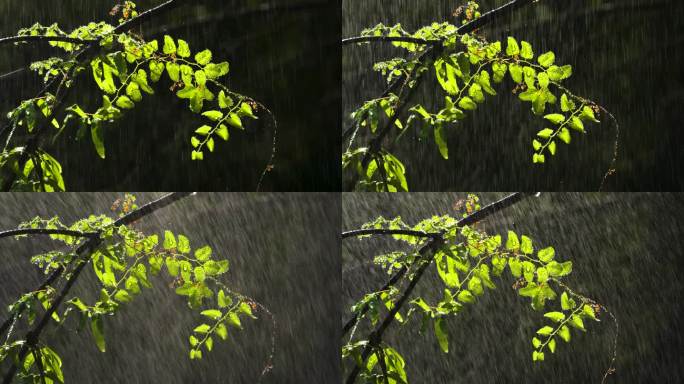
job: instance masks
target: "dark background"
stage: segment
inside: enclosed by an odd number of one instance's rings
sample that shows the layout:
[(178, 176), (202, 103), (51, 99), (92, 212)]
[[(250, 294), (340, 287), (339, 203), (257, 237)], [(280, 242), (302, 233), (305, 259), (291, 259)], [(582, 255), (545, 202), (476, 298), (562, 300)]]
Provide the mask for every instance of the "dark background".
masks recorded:
[[(573, 261), (573, 273), (563, 280), (573, 289), (594, 299), (611, 310), (618, 319), (620, 331), (617, 350), (616, 373), (605, 383), (681, 383), (684, 379), (681, 353), (684, 343), (682, 329), (682, 265), (684, 197), (680, 194), (613, 194), (543, 193), (537, 198), (530, 197), (478, 224), (490, 234), (505, 234), (508, 229), (532, 237), (536, 249), (553, 245), (557, 260)], [(546, 352), (546, 361), (540, 364), (533, 363), (531, 339), (537, 329), (545, 324), (542, 314), (531, 310), (529, 299), (520, 297), (511, 289), (513, 279), (507, 269), (502, 278), (494, 279), (497, 290), (487, 291), (474, 305), (468, 305), (456, 317), (447, 319), (450, 353), (442, 354), (431, 328), (423, 335), (418, 335), (419, 322), (413, 321), (402, 327), (394, 324), (388, 329), (386, 341), (405, 357), (409, 381), (415, 383), (599, 383), (609, 365), (615, 331), (612, 319), (605, 313), (600, 316), (601, 323), (586, 321), (587, 333), (572, 329), (571, 343), (559, 341), (555, 355)], [(401, 216), (409, 225), (434, 215), (461, 215), (452, 208), (455, 202), (465, 197), (463, 193), (413, 193), (409, 195), (367, 194), (345, 194), (343, 200), (343, 230), (353, 229), (382, 215), (387, 218)], [(349, 319), (349, 307), (365, 293), (378, 289), (389, 277), (370, 263), (373, 256), (402, 248), (401, 243), (388, 239), (349, 240), (343, 242), (343, 321)], [(416, 288), (416, 294), (442, 298), (444, 285), (432, 265)], [(482, 206), (506, 195), (501, 193), (482, 194)], [(556, 300), (545, 308), (559, 306)]]
[[(187, 40), (193, 53), (208, 48), (212, 51), (215, 62), (230, 61), (230, 74), (222, 80), (232, 89), (260, 101), (274, 113), (279, 124), (278, 151), (274, 170), (266, 177), (263, 190), (294, 191), (338, 191), (340, 182), (338, 138), (340, 120), (340, 6), (338, 0), (196, 0), (144, 23), (140, 31), (146, 39), (163, 39), (164, 34)], [(75, 130), (63, 134), (56, 147), (48, 149), (62, 163), (67, 189), (76, 191), (113, 190), (162, 190), (253, 191), (270, 155), (272, 144), (272, 126), (265, 113), (258, 122), (249, 122), (246, 131), (232, 130), (229, 142), (218, 141), (214, 154), (207, 153), (203, 162), (191, 162), (189, 137), (206, 120), (192, 113), (186, 100), (180, 100), (166, 90), (171, 84), (165, 74), (155, 87), (156, 95), (148, 96), (120, 121), (107, 127), (105, 138), (107, 157), (104, 161), (97, 156), (90, 139), (74, 143)], [(91, 21), (117, 22), (107, 14), (117, 1), (112, 0), (47, 2), (40, 0), (0, 2), (0, 36), (12, 36), (19, 29), (37, 22), (47, 25), (57, 22), (66, 32)], [(33, 96), (42, 87), (39, 77), (30, 72), (0, 82), (0, 125), (6, 125), (5, 115), (22, 100)], [(33, 60), (59, 55), (60, 51), (45, 45), (0, 46), (0, 74), (28, 65)], [(69, 102), (88, 105), (93, 111), (102, 100), (89, 72), (82, 74)], [(160, 4), (161, 0), (141, 0), (137, 2), (139, 12)]]
[[(681, 108), (684, 91), (683, 20), (684, 2), (677, 0), (585, 0), (559, 1), (543, 0), (516, 11), (514, 15), (482, 29), (491, 42), (511, 36), (531, 42), (536, 56), (548, 50), (556, 52), (556, 62), (573, 65), (574, 75), (563, 83), (575, 93), (595, 101), (611, 111), (620, 123), (621, 131), (617, 174), (608, 180), (605, 190), (626, 191), (681, 191), (684, 187), (684, 159)], [(509, 190), (596, 191), (612, 157), (615, 129), (606, 117), (601, 117), (603, 124), (590, 124), (585, 138), (575, 132), (570, 146), (560, 143), (557, 154), (542, 166), (532, 164), (532, 139), (545, 123), (531, 113), (529, 103), (523, 103), (510, 93), (512, 82), (509, 78), (496, 88), (499, 95), (490, 98), (457, 126), (450, 126), (447, 130), (450, 160), (442, 160), (431, 136), (425, 141), (419, 141), (415, 134), (407, 134), (393, 149), (406, 166), (410, 189), (416, 191)], [(356, 1), (348, 0), (343, 3), (343, 37), (357, 35), (364, 29), (381, 22), (390, 25), (399, 23), (411, 32), (433, 22), (454, 21), (453, 10), (467, 1), (378, 0)], [(403, 51), (384, 44), (368, 46), (348, 46), (343, 49), (343, 127), (349, 127), (349, 114), (365, 100), (377, 97), (385, 87), (381, 75), (371, 70), (373, 62), (401, 55)], [(437, 82), (423, 84), (415, 99), (437, 111), (443, 104), (443, 93)], [(509, 0), (482, 0), (480, 9), (484, 12), (504, 4)]]
[[(201, 194), (181, 200), (144, 218), (135, 225), (148, 233), (162, 234), (165, 229), (187, 235), (193, 248), (211, 245), (214, 257), (230, 260), (230, 271), (222, 277), (225, 284), (265, 305), (273, 314), (277, 323), (274, 368), (261, 382), (266, 383), (323, 383), (336, 381), (339, 376), (339, 327), (340, 259), (339, 252), (340, 199), (333, 194)], [(105, 319), (106, 353), (98, 351), (88, 328), (76, 334), (73, 321), (66, 328), (56, 329), (52, 323), (46, 330), (47, 342), (62, 358), (66, 383), (257, 383), (271, 347), (271, 329), (269, 317), (259, 312), (259, 320), (243, 320), (244, 331), (229, 329), (228, 341), (215, 340), (213, 352), (205, 352), (202, 360), (189, 360), (188, 335), (201, 321), (199, 313), (187, 308), (187, 300), (175, 294), (169, 286), (171, 280), (164, 272), (151, 279), (154, 288), (146, 289), (113, 317)], [(6, 207), (0, 216), (0, 230), (10, 229), (37, 215), (44, 217), (60, 216), (66, 224), (93, 214), (110, 214), (109, 207), (120, 194), (0, 194), (0, 206)], [(8, 305), (29, 289), (33, 289), (44, 277), (29, 261), (31, 256), (53, 249), (59, 245), (46, 237), (16, 240), (7, 237), (0, 240), (0, 317), (5, 320)], [(89, 265), (71, 293), (89, 296), (96, 287), (92, 269)], [(162, 194), (138, 194), (138, 203), (146, 203)], [(5, 372), (6, 367), (3, 363), (0, 372)]]

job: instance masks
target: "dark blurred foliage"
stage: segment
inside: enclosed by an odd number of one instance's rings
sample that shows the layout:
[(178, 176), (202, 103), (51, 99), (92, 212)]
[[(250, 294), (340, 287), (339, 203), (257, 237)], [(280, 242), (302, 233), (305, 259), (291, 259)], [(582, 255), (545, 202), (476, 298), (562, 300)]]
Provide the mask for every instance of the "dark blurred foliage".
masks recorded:
[[(223, 193), (192, 196), (142, 219), (134, 225), (145, 231), (160, 234), (166, 229), (187, 235), (194, 249), (208, 243), (216, 257), (229, 259), (231, 267), (223, 279), (227, 285), (265, 305), (273, 314), (277, 323), (274, 368), (261, 382), (266, 383), (315, 383), (334, 382), (339, 376), (339, 273), (340, 269), (339, 242), (340, 198), (331, 194), (253, 194)], [(271, 330), (269, 317), (257, 312), (258, 320), (243, 320), (244, 331), (230, 328), (228, 341), (215, 340), (213, 352), (205, 352), (202, 360), (189, 360), (189, 332), (203, 320), (198, 313), (187, 308), (186, 300), (172, 292), (171, 279), (163, 274), (150, 280), (154, 288), (145, 290), (112, 318), (105, 318), (106, 353), (98, 352), (88, 327), (76, 333), (78, 322), (71, 318), (65, 327), (57, 328), (52, 323), (46, 333), (48, 343), (62, 356), (66, 383), (256, 383), (271, 349)], [(66, 224), (92, 214), (110, 214), (109, 207), (119, 194), (0, 194), (0, 204), (5, 208), (0, 218), (0, 229), (15, 228), (20, 222), (38, 215), (45, 217), (60, 216)], [(24, 292), (34, 288), (44, 277), (29, 261), (31, 255), (54, 249), (56, 243), (44, 237), (18, 240), (6, 238), (0, 240), (2, 263), (0, 267), (0, 316), (5, 320), (8, 305)], [(88, 267), (75, 286), (73, 293), (90, 297), (97, 292), (92, 268)], [(139, 194), (138, 203), (148, 202), (161, 194)]]
[[(684, 2), (677, 0), (590, 0), (552, 1), (542, 0), (480, 31), (491, 40), (503, 40), (510, 35), (531, 43), (537, 55), (548, 50), (556, 52), (556, 62), (573, 65), (574, 75), (565, 84), (577, 94), (598, 102), (614, 114), (621, 126), (617, 174), (609, 178), (605, 189), (619, 191), (679, 191), (684, 189), (684, 160), (681, 112), (678, 108), (684, 95), (684, 57), (681, 49), (684, 33)], [(528, 103), (523, 103), (510, 93), (513, 82), (509, 79), (497, 88), (499, 95), (490, 98), (458, 126), (447, 129), (450, 159), (446, 161), (441, 158), (431, 136), (420, 142), (415, 134), (407, 134), (395, 148), (396, 153), (405, 163), (410, 186), (414, 191), (471, 190), (551, 190), (588, 191), (597, 190), (612, 157), (615, 134), (614, 125), (604, 116), (602, 125), (592, 125), (585, 138), (574, 132), (571, 145), (560, 144), (558, 153), (542, 167), (532, 164), (532, 138), (546, 123), (531, 113)], [(410, 31), (433, 22), (454, 21), (453, 11), (467, 1), (371, 0), (367, 1), (345, 1), (343, 11), (343, 36), (357, 35), (363, 29), (381, 22), (390, 25), (398, 23)], [(398, 49), (378, 44), (371, 46), (350, 46), (343, 49), (344, 127), (349, 125), (349, 113), (365, 100), (377, 97), (385, 87), (380, 75), (371, 70), (371, 63), (400, 54)], [(415, 99), (437, 111), (443, 105), (443, 93), (435, 81), (423, 85)], [(504, 4), (509, 0), (481, 0), (482, 12)]]
[[(215, 61), (229, 60), (231, 70), (227, 78), (227, 86), (264, 103), (274, 114), (279, 124), (278, 153), (274, 170), (267, 176), (263, 189), (285, 191), (339, 191), (340, 176), (338, 143), (340, 117), (339, 0), (252, 0), (248, 1), (202, 0), (194, 1), (145, 23), (139, 30), (146, 39), (161, 39), (165, 33), (186, 40), (194, 53), (206, 48), (212, 50)], [(99, 160), (89, 139), (74, 143), (75, 132), (66, 132), (53, 151), (65, 169), (64, 174), (68, 190), (162, 190), (249, 191), (255, 189), (261, 172), (266, 166), (272, 148), (272, 126), (266, 114), (257, 122), (250, 122), (246, 131), (232, 131), (229, 142), (217, 143), (215, 152), (206, 156), (203, 162), (191, 162), (189, 138), (192, 132), (203, 123), (202, 118), (190, 112), (186, 101), (179, 100), (166, 89), (171, 85), (166, 75), (156, 88), (156, 95), (148, 97), (117, 124), (108, 126), (105, 138), (107, 160)], [(1, 19), (0, 36), (14, 35), (18, 29), (39, 22), (45, 24), (56, 22), (66, 31), (85, 23), (102, 20), (117, 23), (108, 13), (117, 2), (112, 0), (47, 2), (39, 0), (5, 1), (0, 4)], [(22, 99), (32, 97), (41, 87), (40, 79), (31, 72), (1, 81), (0, 109), (3, 115), (0, 124), (6, 124), (5, 114)], [(0, 47), (0, 74), (28, 65), (32, 61), (60, 53), (47, 46), (5, 46)], [(93, 107), (101, 100), (89, 74), (82, 74), (70, 100)], [(137, 3), (140, 12), (163, 2), (158, 0), (142, 0)]]
[[(684, 379), (681, 357), (684, 340), (682, 329), (682, 267), (684, 196), (677, 194), (614, 194), (544, 193), (538, 198), (531, 197), (485, 220), (477, 226), (491, 234), (505, 234), (508, 229), (532, 237), (536, 249), (553, 245), (557, 260), (572, 260), (574, 272), (565, 280), (568, 285), (608, 307), (618, 319), (620, 329), (617, 353), (616, 372), (606, 383), (681, 383)], [(408, 379), (414, 383), (599, 383), (609, 364), (615, 332), (613, 321), (605, 312), (600, 317), (601, 323), (587, 322), (586, 334), (573, 329), (571, 343), (559, 341), (555, 355), (547, 353), (544, 363), (533, 363), (531, 338), (536, 330), (546, 323), (541, 313), (531, 310), (529, 299), (517, 296), (511, 287), (514, 282), (507, 269), (502, 278), (495, 280), (498, 289), (486, 292), (474, 305), (467, 305), (458, 317), (447, 320), (450, 337), (450, 353), (443, 355), (430, 326), (425, 334), (418, 335), (419, 320), (402, 327), (394, 324), (387, 333), (386, 341), (406, 358)], [(343, 229), (353, 229), (381, 215), (390, 218), (400, 215), (409, 225), (434, 215), (461, 215), (453, 207), (465, 194), (414, 193), (409, 195), (345, 194), (343, 200)], [(350, 240), (343, 242), (343, 321), (348, 319), (350, 306), (366, 292), (379, 288), (389, 277), (369, 263), (373, 255), (398, 249), (400, 243), (386, 239)], [(429, 272), (417, 286), (416, 293), (432, 298), (442, 297), (443, 285), (434, 267), (430, 267)], [(504, 197), (502, 193), (482, 194), (482, 205)], [(560, 308), (556, 301), (544, 308)]]

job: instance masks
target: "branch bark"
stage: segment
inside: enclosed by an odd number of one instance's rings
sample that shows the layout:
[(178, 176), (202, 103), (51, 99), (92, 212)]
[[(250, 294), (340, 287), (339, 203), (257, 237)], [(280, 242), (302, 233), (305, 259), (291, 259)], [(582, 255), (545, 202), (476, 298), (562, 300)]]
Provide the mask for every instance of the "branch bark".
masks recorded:
[[(374, 348), (378, 346), (386, 329), (390, 326), (394, 319), (396, 314), (408, 299), (427, 268), (431, 264), (436, 248), (443, 244), (443, 231), (439, 237), (430, 239), (419, 251), (422, 260), (426, 259), (416, 272), (402, 295), (384, 319), (378, 328), (371, 333), (367, 344), (362, 353), (361, 360), (363, 365)], [(516, 192), (486, 206), (480, 210), (458, 221), (456, 226), (460, 227), (473, 224), (484, 219), (493, 214), (511, 206), (530, 195), (520, 192)], [(343, 329), (343, 336), (352, 328), (367, 311), (367, 307), (365, 307), (347, 323)], [(405, 275), (408, 270), (406, 267), (402, 267), (381, 290), (385, 290), (389, 288)], [(360, 372), (360, 365), (355, 365), (346, 382), (348, 384), (353, 384)]]
[(342, 46), (355, 43), (368, 42), (405, 42), (418, 44), (425, 45), (438, 45), (442, 44), (442, 40), (430, 40), (418, 38), (407, 36), (358, 36), (354, 37), (346, 38), (342, 40)]
[(95, 232), (84, 232), (72, 230), (64, 229), (31, 228), (24, 228), (22, 229), (17, 229), (4, 231), (0, 232), (0, 238), (23, 235), (66, 235), (76, 237), (94, 237), (99, 235)]
[[(57, 309), (64, 299), (78, 278), (84, 267), (88, 264), (90, 255), (101, 244), (102, 240), (100, 236), (101, 231), (98, 231), (97, 236), (92, 237), (76, 249), (77, 258), (73, 261), (76, 265), (64, 286), (55, 298), (37, 323), (25, 336), (26, 341), (22, 346), (18, 353), (17, 360), (13, 361), (12, 365), (5, 375), (3, 380), (3, 384), (10, 384), (17, 370), (17, 361), (21, 363), (30, 349), (36, 345), (41, 333), (47, 324), (52, 315)], [(116, 227), (131, 224), (139, 219), (192, 194), (187, 192), (173, 192), (145, 205), (134, 211), (122, 217), (112, 224)], [(49, 279), (54, 276), (53, 281), (64, 271), (63, 267), (53, 272)], [(44, 282), (43, 286), (48, 286)]]
[(428, 237), (432, 238), (441, 236), (441, 233), (432, 232), (428, 232), (412, 230), (402, 229), (358, 229), (344, 232), (343, 231), (341, 235), (343, 239), (350, 237), (354, 237), (366, 235), (408, 235), (418, 237)]

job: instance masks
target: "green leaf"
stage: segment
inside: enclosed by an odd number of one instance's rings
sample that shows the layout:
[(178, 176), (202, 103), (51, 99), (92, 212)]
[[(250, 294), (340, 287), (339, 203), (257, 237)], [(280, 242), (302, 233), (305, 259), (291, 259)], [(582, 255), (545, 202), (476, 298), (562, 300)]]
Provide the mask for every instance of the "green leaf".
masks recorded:
[(583, 331), (585, 330), (583, 323), (583, 321), (580, 316), (576, 315), (572, 315), (572, 316), (569, 323), (574, 327)]
[(218, 101), (220, 109), (225, 109), (230, 107), (233, 105), (233, 101), (228, 95), (227, 97), (225, 93), (222, 89), (219, 93)]
[(212, 249), (208, 246), (204, 246), (196, 250), (194, 255), (197, 260), (201, 261), (205, 261), (209, 259), (212, 253)]
[(164, 235), (163, 248), (166, 250), (176, 249), (177, 245), (175, 237), (171, 231), (165, 230)]
[(193, 332), (198, 333), (207, 334), (211, 327), (209, 325), (205, 324), (202, 324), (194, 328)]
[(537, 337), (533, 337), (532, 342), (533, 345), (535, 349), (538, 349), (542, 344), (542, 343)]
[(126, 95), (128, 95), (132, 100), (136, 102), (140, 102), (142, 99), (142, 95), (140, 91), (140, 88), (138, 84), (134, 82), (131, 82), (127, 85), (126, 90)]
[(213, 121), (217, 121), (221, 119), (224, 116), (222, 112), (215, 110), (210, 110), (202, 113), (202, 116), (206, 117)]
[(570, 299), (567, 293), (563, 292), (561, 296), (561, 308), (564, 310), (572, 310), (574, 307), (574, 301)]
[(166, 263), (167, 269), (169, 274), (174, 277), (178, 276), (179, 270), (179, 266), (178, 261), (171, 257), (167, 257), (166, 259)]
[(227, 74), (229, 71), (229, 62), (222, 62), (217, 64), (211, 63), (207, 64), (204, 70), (206, 74), (209, 79), (216, 79)]
[(576, 130), (584, 133), (584, 126), (581, 120), (576, 116), (572, 116), (569, 123), (570, 127)]
[(584, 304), (582, 314), (593, 319), (594, 320), (599, 320), (596, 318), (596, 314), (594, 310), (590, 305), (586, 304)]
[(206, 49), (195, 55), (195, 61), (199, 64), (203, 66), (208, 64), (211, 60), (212, 58), (212, 54), (210, 50)]
[(123, 96), (119, 96), (116, 100), (116, 105), (121, 108), (126, 109), (130, 109), (134, 108), (135, 105), (128, 96), (122, 95)]
[(517, 64), (514, 63), (509, 65), (509, 69), (510, 75), (513, 81), (518, 84), (522, 83), (523, 79), (523, 70), (521, 66)]
[(533, 156), (533, 163), (544, 163), (545, 161), (545, 156), (542, 154), (534, 153)]
[(533, 356), (532, 354), (533, 361), (543, 361), (544, 359), (544, 354), (543, 352), (533, 351)]
[(245, 314), (252, 318), (256, 318), (252, 313), (251, 307), (248, 303), (243, 301), (244, 302), (241, 302), (238, 308), (240, 312)]
[(534, 297), (538, 295), (540, 291), (539, 287), (534, 284), (535, 283), (531, 283), (526, 286), (520, 289), (518, 292), (519, 295), (525, 297)]
[(177, 54), (179, 57), (186, 58), (190, 56), (191, 52), (187, 42), (181, 39), (178, 39)]
[(555, 141), (551, 141), (547, 147), (547, 149), (551, 155), (555, 155), (556, 151), (556, 145)]
[(211, 351), (213, 347), (213, 341), (212, 337), (208, 337), (205, 342), (205, 345), (208, 351)]
[(195, 80), (198, 86), (203, 86), (206, 84), (207, 78), (207, 77), (204, 71), (203, 70), (199, 70), (195, 72), (194, 73)]
[(565, 121), (565, 116), (561, 114), (548, 114), (543, 117), (547, 120), (548, 120), (554, 124), (558, 125), (564, 121)]
[(242, 328), (241, 322), (237, 314), (233, 312), (230, 312), (226, 320), (228, 324), (233, 326), (237, 328)]
[(538, 61), (541, 66), (547, 68), (554, 64), (555, 58), (555, 54), (550, 51), (543, 54), (538, 57)]
[[(197, 137), (193, 136), (191, 138), (191, 144), (193, 148), (197, 148), (201, 143), (201, 142)], [(208, 127), (209, 129), (211, 128), (207, 126), (203, 126), (198, 129), (197, 131), (201, 130), (203, 131), (207, 130), (204, 127)], [(208, 134), (208, 131), (207, 132)]]
[(191, 155), (191, 159), (194, 160), (203, 160), (203, 152), (199, 151), (192, 151)]
[(94, 122), (91, 126), (91, 138), (98, 156), (103, 159), (105, 158), (105, 151), (103, 131), (102, 125), (98, 122)]
[(545, 326), (541, 328), (535, 333), (546, 336), (550, 335), (553, 331), (554, 330), (552, 327), (548, 326)]
[(553, 130), (548, 128), (544, 128), (537, 133), (537, 137), (538, 136), (542, 138), (547, 139), (552, 135), (554, 131)]
[(561, 129), (557, 136), (562, 141), (567, 144), (570, 144), (571, 140), (570, 131), (565, 127)]
[(532, 140), (532, 149), (533, 147), (535, 151), (538, 151), (541, 147), (542, 144), (538, 141), (540, 140)]
[(195, 281), (201, 282), (204, 281), (206, 276), (205, 271), (203, 267), (197, 266), (199, 267), (195, 267), (193, 272), (194, 272)]
[(564, 93), (561, 97), (561, 110), (564, 112), (568, 112), (574, 109), (575, 107), (574, 102), (568, 98), (568, 96)]
[(204, 100), (202, 95), (201, 92), (196, 92), (193, 96), (190, 101), (190, 108), (192, 112), (196, 113), (200, 113), (202, 109), (203, 105), (203, 100)]
[(565, 315), (561, 312), (555, 311), (551, 312), (549, 312), (544, 314), (544, 317), (548, 318), (556, 322), (560, 322), (565, 319)]
[(95, 340), (96, 344), (98, 348), (101, 352), (105, 352), (105, 342), (103, 324), (102, 318), (99, 315), (92, 318), (90, 324), (91, 331)]
[(228, 124), (232, 126), (240, 129), (244, 129), (242, 125), (241, 120), (238, 115), (234, 113), (230, 113), (227, 120), (226, 120)]
[(136, 294), (140, 293), (140, 288), (138, 282), (138, 278), (134, 276), (130, 276), (126, 279), (125, 284), (125, 289), (134, 294)]
[(470, 291), (466, 290), (463, 290), (458, 294), (457, 299), (460, 301), (466, 303), (473, 303), (475, 300), (475, 298)]
[(176, 53), (177, 49), (176, 45), (174, 41), (170, 36), (166, 35), (164, 36), (163, 53), (167, 55), (174, 54)]
[(548, 344), (549, 350), (553, 353), (555, 353), (556, 346), (556, 342), (555, 339), (551, 339)]
[(173, 62), (167, 62), (166, 65), (166, 69), (170, 79), (174, 82), (178, 82), (180, 78), (179, 77), (180, 70), (178, 64)]
[(545, 73), (539, 73), (539, 74), (537, 77), (538, 82), (540, 87), (545, 89), (549, 87), (550, 81), (548, 75)]
[(191, 249), (189, 239), (185, 236), (179, 233), (178, 238), (178, 242), (177, 247), (178, 251), (184, 254), (185, 254), (189, 253)]
[[(206, 136), (211, 132), (212, 128), (213, 127), (206, 125), (204, 125), (195, 130), (197, 131), (194, 132), (197, 133), (199, 135)], [(195, 145), (192, 146), (195, 147)]]
[(229, 296), (226, 296), (223, 290), (219, 290), (218, 294), (217, 295), (217, 301), (219, 308), (224, 308), (230, 305), (232, 301)]
[(247, 116), (253, 119), (257, 119), (257, 118), (253, 113), (252, 107), (247, 103), (246, 102), (242, 102), (240, 106), (240, 110), (239, 111), (241, 116)]
[(515, 258), (509, 258), (508, 264), (512, 275), (517, 278), (521, 276), (522, 272), (522, 263), (518, 260)]
[(229, 139), (229, 134), (227, 126), (223, 124), (220, 124), (218, 129), (215, 131), (216, 135), (217, 135), (226, 141)]
[(446, 141), (443, 130), (443, 124), (436, 124), (434, 130), (434, 137), (440, 153), (444, 159), (448, 159), (448, 149)]
[(214, 320), (215, 320), (219, 319), (222, 315), (221, 311), (215, 309), (211, 309), (209, 310), (205, 310), (201, 312), (201, 315), (208, 317)]
[(475, 110), (477, 107), (476, 103), (469, 97), (465, 96), (460, 99), (458, 103), (459, 107), (465, 110)]
[(506, 73), (508, 68), (506, 64), (502, 63), (495, 62), (492, 64), (493, 78), (494, 82), (499, 83), (504, 79)]
[(596, 123), (599, 123), (600, 121), (596, 119), (594, 113), (593, 109), (588, 106), (585, 105), (582, 109), (582, 111), (579, 117), (583, 120), (588, 120), (592, 121)]
[(219, 324), (216, 329), (215, 332), (222, 340), (226, 340), (227, 338), (227, 330), (224, 324)]
[(520, 248), (521, 252), (528, 255), (533, 253), (534, 252), (533, 248), (532, 241), (528, 236), (522, 235), (521, 238), (521, 243)]
[(534, 55), (532, 47), (529, 43), (525, 41), (521, 41), (521, 44), (522, 48), (520, 54), (521, 57), (527, 60), (529, 60), (533, 59)]
[(132, 298), (126, 290), (120, 289), (122, 290), (118, 290), (114, 297), (116, 301), (123, 303), (131, 302)]
[(189, 338), (189, 342), (192, 347), (193, 345), (193, 347), (197, 345), (199, 341), (195, 336), (191, 335)]
[(570, 342), (571, 337), (569, 328), (567, 326), (563, 325), (559, 330), (557, 334), (566, 342)]
[(512, 56), (519, 55), (520, 53), (520, 49), (517, 40), (513, 37), (508, 36), (507, 41), (506, 53), (508, 56)]
[(215, 143), (213, 138), (209, 138), (206, 143), (206, 145), (210, 152), (213, 152)]
[(553, 247), (548, 247), (543, 249), (539, 250), (538, 255), (538, 259), (544, 263), (549, 263), (555, 256), (555, 251)]
[(509, 230), (507, 240), (505, 245), (507, 250), (515, 252), (516, 250), (517, 252), (520, 247), (520, 243), (518, 239), (518, 237), (514, 232)]
[(434, 331), (440, 347), (444, 353), (449, 353), (448, 338), (448, 334), (446, 329), (445, 322), (443, 317), (440, 317), (434, 320)]

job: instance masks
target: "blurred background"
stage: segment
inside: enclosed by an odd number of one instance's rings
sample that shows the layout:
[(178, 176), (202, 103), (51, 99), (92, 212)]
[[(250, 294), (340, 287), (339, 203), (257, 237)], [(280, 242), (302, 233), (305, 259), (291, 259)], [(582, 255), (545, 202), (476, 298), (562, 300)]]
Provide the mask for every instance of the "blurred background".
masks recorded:
[[(187, 40), (193, 54), (206, 48), (211, 49), (215, 62), (230, 61), (230, 73), (223, 81), (232, 89), (260, 101), (273, 112), (278, 122), (279, 130), (275, 168), (267, 175), (262, 189), (284, 191), (339, 191), (340, 176), (338, 135), (340, 131), (340, 5), (338, 0), (202, 0), (193, 1), (144, 23), (138, 32), (148, 39), (163, 39), (164, 34)], [(165, 74), (152, 97), (147, 97), (116, 124), (107, 126), (105, 137), (106, 161), (98, 157), (89, 138), (74, 143), (75, 131), (66, 132), (49, 151), (62, 163), (67, 189), (75, 191), (171, 190), (254, 191), (259, 177), (266, 166), (271, 152), (273, 130), (269, 117), (263, 113), (260, 120), (248, 122), (246, 131), (232, 131), (228, 142), (217, 143), (215, 153), (207, 153), (203, 162), (191, 161), (190, 134), (206, 120), (190, 112), (187, 100), (180, 100), (167, 90), (172, 85)], [(13, 36), (19, 29), (39, 22), (45, 25), (56, 23), (67, 32), (90, 21), (105, 21), (116, 24), (119, 16), (113, 17), (108, 13), (119, 2), (115, 0), (13, 1), (0, 1), (0, 36)], [(32, 72), (26, 71), (0, 80), (0, 127), (6, 124), (6, 113), (17, 106), (21, 100), (32, 97), (42, 88), (42, 79)], [(60, 50), (43, 45), (0, 45), (0, 75), (28, 66), (32, 61), (61, 54)], [(69, 101), (84, 104), (94, 111), (101, 98), (91, 75), (82, 74)], [(163, 0), (141, 0), (136, 2), (140, 12), (160, 4)]]
[[(684, 54), (681, 48), (684, 41), (683, 1), (675, 0), (590, 0), (552, 1), (542, 0), (482, 29), (490, 41), (505, 40), (508, 35), (531, 42), (536, 55), (552, 49), (556, 54), (556, 63), (573, 65), (574, 75), (564, 82), (574, 93), (595, 101), (613, 113), (620, 125), (619, 155), (616, 174), (608, 179), (604, 189), (619, 191), (679, 191), (684, 189), (684, 161), (681, 108), (684, 95)], [(446, 129), (451, 159), (442, 159), (432, 138), (421, 142), (414, 133), (406, 134), (393, 150), (406, 166), (409, 186), (413, 191), (511, 190), (596, 191), (612, 159), (615, 130), (609, 119), (603, 116), (601, 125), (591, 123), (585, 136), (573, 135), (572, 145), (561, 144), (556, 155), (542, 166), (532, 165), (532, 139), (545, 123), (530, 112), (528, 103), (523, 103), (511, 94), (512, 81), (508, 79), (497, 87), (498, 96), (490, 98), (457, 126)], [(391, 25), (399, 23), (410, 32), (433, 22), (454, 21), (453, 11), (467, 1), (377, 0), (343, 0), (343, 37), (358, 35), (364, 29), (380, 23)], [(386, 44), (345, 46), (343, 50), (343, 128), (351, 125), (349, 114), (365, 100), (376, 98), (386, 87), (381, 75), (372, 70), (372, 63), (401, 55), (403, 51)], [(443, 92), (435, 80), (423, 84), (414, 99), (438, 111), (443, 103)], [(480, 0), (480, 10), (484, 12), (505, 4), (509, 0)]]
[[(491, 234), (505, 234), (508, 229), (532, 237), (536, 249), (553, 245), (557, 260), (573, 261), (573, 272), (563, 280), (576, 291), (594, 299), (614, 313), (619, 323), (616, 371), (605, 383), (681, 383), (684, 379), (681, 353), (684, 343), (682, 329), (682, 267), (684, 196), (680, 194), (652, 194), (542, 193), (538, 198), (530, 197), (484, 220), (477, 226)], [(419, 322), (413, 321), (402, 327), (395, 323), (388, 329), (385, 340), (405, 357), (408, 379), (413, 383), (599, 383), (611, 360), (615, 331), (614, 323), (606, 313), (601, 314), (599, 323), (586, 321), (586, 334), (573, 329), (571, 343), (559, 342), (555, 355), (547, 353), (544, 363), (532, 363), (532, 340), (535, 331), (545, 324), (542, 314), (531, 310), (529, 298), (518, 297), (511, 287), (514, 282), (507, 269), (500, 279), (494, 279), (497, 289), (490, 291), (447, 322), (450, 350), (448, 354), (442, 354), (431, 328), (424, 334), (418, 334)], [(379, 216), (390, 218), (400, 216), (410, 225), (435, 215), (461, 216), (453, 206), (467, 196), (463, 193), (347, 194), (343, 196), (343, 230), (355, 229)], [(348, 321), (351, 305), (372, 290), (379, 289), (389, 278), (383, 271), (370, 263), (375, 255), (403, 249), (401, 243), (386, 238), (350, 239), (343, 241), (343, 321)], [(414, 292), (425, 297), (442, 297), (444, 285), (431, 265)], [(481, 206), (504, 197), (504, 193), (485, 193), (481, 195)]]
[[(230, 271), (223, 276), (224, 284), (264, 305), (274, 314), (276, 345), (272, 371), (259, 380), (271, 348), (272, 327), (268, 316), (258, 310), (258, 320), (243, 320), (244, 331), (229, 329), (228, 341), (216, 340), (212, 352), (205, 352), (202, 360), (190, 360), (188, 338), (192, 329), (201, 321), (198, 313), (187, 308), (187, 300), (173, 292), (170, 279), (164, 272), (150, 280), (154, 288), (146, 289), (114, 316), (104, 319), (107, 352), (99, 353), (88, 327), (77, 333), (76, 322), (70, 321), (66, 327), (56, 328), (52, 323), (46, 330), (47, 342), (62, 358), (66, 383), (313, 383), (335, 382), (339, 376), (339, 327), (340, 259), (339, 252), (340, 198), (331, 194), (199, 194), (186, 198), (143, 218), (134, 225), (147, 233), (163, 235), (165, 229), (187, 235), (193, 248), (211, 245), (214, 257), (230, 260)], [(4, 207), (0, 220), (0, 230), (10, 229), (38, 215), (45, 218), (59, 216), (64, 223), (71, 223), (92, 214), (111, 214), (110, 205), (122, 194), (10, 194), (2, 193), (0, 197), (0, 206)], [(17, 240), (6, 238), (0, 239), (0, 248), (3, 261), (0, 265), (0, 315), (5, 321), (8, 306), (22, 294), (38, 285), (45, 277), (29, 261), (31, 256), (54, 249), (58, 244), (43, 236)], [(88, 266), (72, 292), (89, 296), (96, 287), (93, 269)], [(137, 194), (139, 205), (153, 200), (162, 194)], [(7, 366), (3, 363), (0, 372), (5, 372)]]

